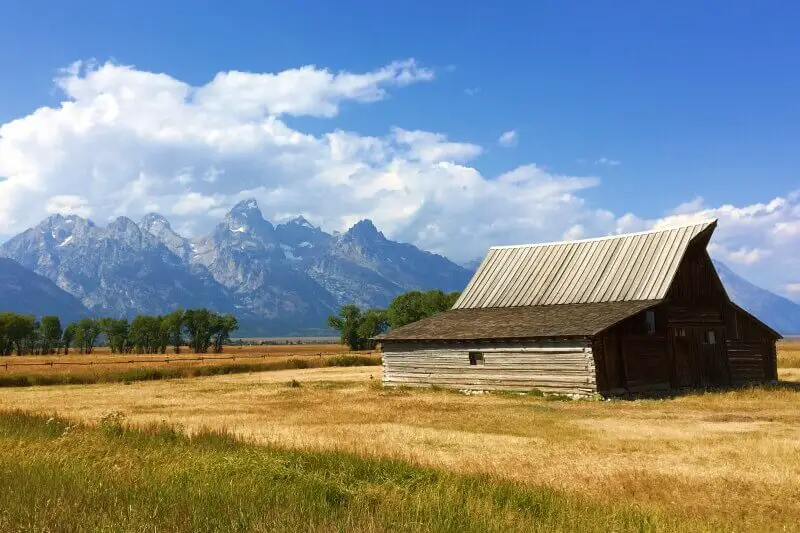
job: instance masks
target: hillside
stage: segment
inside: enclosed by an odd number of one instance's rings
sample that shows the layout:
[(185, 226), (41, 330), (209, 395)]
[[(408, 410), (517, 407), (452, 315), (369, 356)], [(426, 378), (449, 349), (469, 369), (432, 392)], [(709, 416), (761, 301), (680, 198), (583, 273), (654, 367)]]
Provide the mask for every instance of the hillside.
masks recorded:
[(64, 323), (89, 315), (89, 311), (76, 298), (60, 288), (50, 280), (26, 269), (14, 261), (9, 259), (0, 258), (0, 312), (7, 311), (23, 314), (32, 314), (38, 317), (45, 315), (58, 315)]

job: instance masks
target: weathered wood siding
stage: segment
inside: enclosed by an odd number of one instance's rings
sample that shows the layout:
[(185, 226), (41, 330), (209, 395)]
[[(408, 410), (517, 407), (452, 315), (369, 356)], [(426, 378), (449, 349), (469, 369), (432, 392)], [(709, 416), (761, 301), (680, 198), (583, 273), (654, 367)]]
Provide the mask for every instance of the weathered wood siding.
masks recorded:
[(734, 340), (729, 340), (727, 344), (730, 371), (732, 384), (760, 383), (766, 381), (765, 368), (765, 363), (767, 347), (764, 342), (750, 342)]
[(625, 366), (626, 387), (631, 393), (657, 390), (666, 390), (670, 388), (669, 377), (669, 371), (665, 338), (661, 335), (627, 335), (622, 338), (622, 353)]
[[(457, 389), (527, 391), (534, 389), (550, 393), (589, 395), (597, 391), (592, 349), (588, 341), (568, 341), (556, 343), (523, 342), (519, 343), (415, 343), (413, 342), (387, 342), (383, 346), (383, 384), (390, 386), (438, 386)], [(470, 365), (470, 352), (480, 353), (483, 357), (483, 365)]]
[(648, 332), (647, 312), (638, 313), (597, 336), (593, 342), (599, 392), (613, 394), (665, 390), (670, 388), (670, 376), (666, 334), (668, 321), (664, 305), (652, 309), (655, 320), (655, 331)]
[(777, 379), (777, 364), (775, 340), (774, 335), (760, 323), (732, 306), (727, 306), (724, 315), (727, 334), (727, 349), (731, 381), (734, 384), (760, 383)]
[(727, 301), (725, 291), (703, 242), (695, 242), (689, 248), (678, 269), (668, 292), (668, 300), (674, 305), (684, 305), (688, 307), (707, 306), (711, 304), (721, 312), (723, 306)]

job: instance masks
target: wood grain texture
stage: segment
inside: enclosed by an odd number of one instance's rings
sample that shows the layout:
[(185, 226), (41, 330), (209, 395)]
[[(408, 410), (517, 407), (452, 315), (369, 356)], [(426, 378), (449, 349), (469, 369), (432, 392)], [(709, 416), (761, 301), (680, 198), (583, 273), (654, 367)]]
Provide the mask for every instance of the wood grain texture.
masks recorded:
[[(512, 344), (460, 343), (390, 343), (383, 345), (383, 384), (390, 386), (438, 386), (455, 389), (525, 391), (538, 390), (543, 392), (578, 395), (591, 395), (597, 391), (594, 360), (591, 347), (586, 342), (556, 343), (516, 343)], [(483, 356), (483, 365), (470, 365), (469, 352), (480, 352)]]

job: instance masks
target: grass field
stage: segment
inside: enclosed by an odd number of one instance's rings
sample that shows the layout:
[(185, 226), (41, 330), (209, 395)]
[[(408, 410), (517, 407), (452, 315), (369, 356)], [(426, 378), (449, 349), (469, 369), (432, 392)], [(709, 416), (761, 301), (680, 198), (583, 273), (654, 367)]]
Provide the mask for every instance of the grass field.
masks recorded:
[(62, 420), (38, 418), (20, 413), (0, 414), (0, 485), (14, 489), (0, 491), (0, 531), (244, 531), (442, 531), (446, 532), (523, 531), (673, 531), (701, 526), (663, 513), (649, 512), (626, 505), (609, 505), (542, 487), (533, 487), (476, 476), (466, 476), (423, 468), (398, 461), (370, 459), (343, 452), (298, 452), (244, 444), (217, 432), (198, 433), (191, 438), (161, 425), (131, 431), (110, 418), (94, 429), (78, 426)]
[(12, 356), (0, 358), (0, 386), (58, 385), (63, 384), (87, 384), (107, 382), (126, 382), (266, 371), (290, 368), (305, 368), (362, 364), (380, 364), (379, 356), (363, 352), (350, 352), (342, 345), (315, 345), (226, 347), (222, 354), (169, 353), (160, 355), (112, 354), (102, 348), (90, 355), (73, 354), (54, 356)]
[(778, 366), (785, 368), (800, 368), (800, 341), (782, 341), (778, 343)]
[[(664, 400), (610, 401), (560, 401), (528, 395), (501, 394), (469, 395), (437, 390), (381, 389), (377, 367), (304, 369), (168, 381), (82, 386), (36, 387), (0, 390), (0, 402), (7, 410), (24, 409), (46, 417), (57, 414), (101, 429), (77, 429), (62, 440), (42, 429), (44, 418), (17, 422), (12, 413), (0, 419), (3, 464), (0, 474), (10, 479), (33, 479), (14, 491), (1, 491), (0, 530), (22, 528), (36, 519), (60, 521), (60, 530), (78, 529), (82, 520), (99, 529), (114, 523), (121, 530), (193, 530), (212, 523), (190, 520), (227, 520), (243, 529), (424, 530), (427, 523), (440, 530), (655, 530), (800, 531), (800, 396), (798, 344), (782, 344), (779, 351), (781, 385), (711, 393), (698, 393)], [(155, 430), (113, 437), (102, 428), (109, 415), (139, 428), (166, 423), (199, 438), (192, 442), (167, 431), (169, 447)], [(231, 435), (249, 444), (208, 444), (208, 432)], [(85, 516), (54, 508), (54, 500), (76, 510), (86, 505)], [(154, 517), (145, 516), (160, 494), (165, 494)], [(44, 522), (28, 529), (46, 530)]]

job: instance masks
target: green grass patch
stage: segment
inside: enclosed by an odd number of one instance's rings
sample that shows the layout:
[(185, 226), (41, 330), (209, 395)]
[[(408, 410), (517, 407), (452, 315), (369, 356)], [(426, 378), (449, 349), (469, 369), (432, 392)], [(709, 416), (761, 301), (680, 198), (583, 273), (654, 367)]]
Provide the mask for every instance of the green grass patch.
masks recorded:
[(346, 367), (361, 366), (369, 366), (380, 365), (382, 360), (381, 360), (380, 356), (362, 355), (350, 355), (346, 354), (344, 355), (340, 355), (329, 357), (326, 361), (326, 366)]
[(546, 488), (529, 487), (480, 476), (456, 475), (417, 466), (402, 461), (369, 459), (351, 453), (290, 451), (246, 444), (220, 432), (205, 432), (189, 437), (178, 429), (161, 425), (132, 430), (117, 413), (104, 416), (97, 427), (85, 427), (57, 418), (48, 419), (19, 412), (0, 413), (0, 485), (14, 489), (0, 491), (0, 531), (154, 531), (167, 532), (200, 531), (530, 531), (668, 531), (711, 530), (709, 526), (644, 508), (598, 503)]
[(380, 356), (362, 355), (344, 355), (325, 358), (291, 358), (277, 361), (258, 363), (231, 363), (215, 365), (197, 366), (155, 367), (143, 367), (120, 371), (115, 371), (99, 374), (41, 374), (0, 376), (0, 387), (15, 387), (122, 382), (129, 383), (133, 382), (244, 373), (294, 369), (329, 367), (378, 366), (382, 363)]

